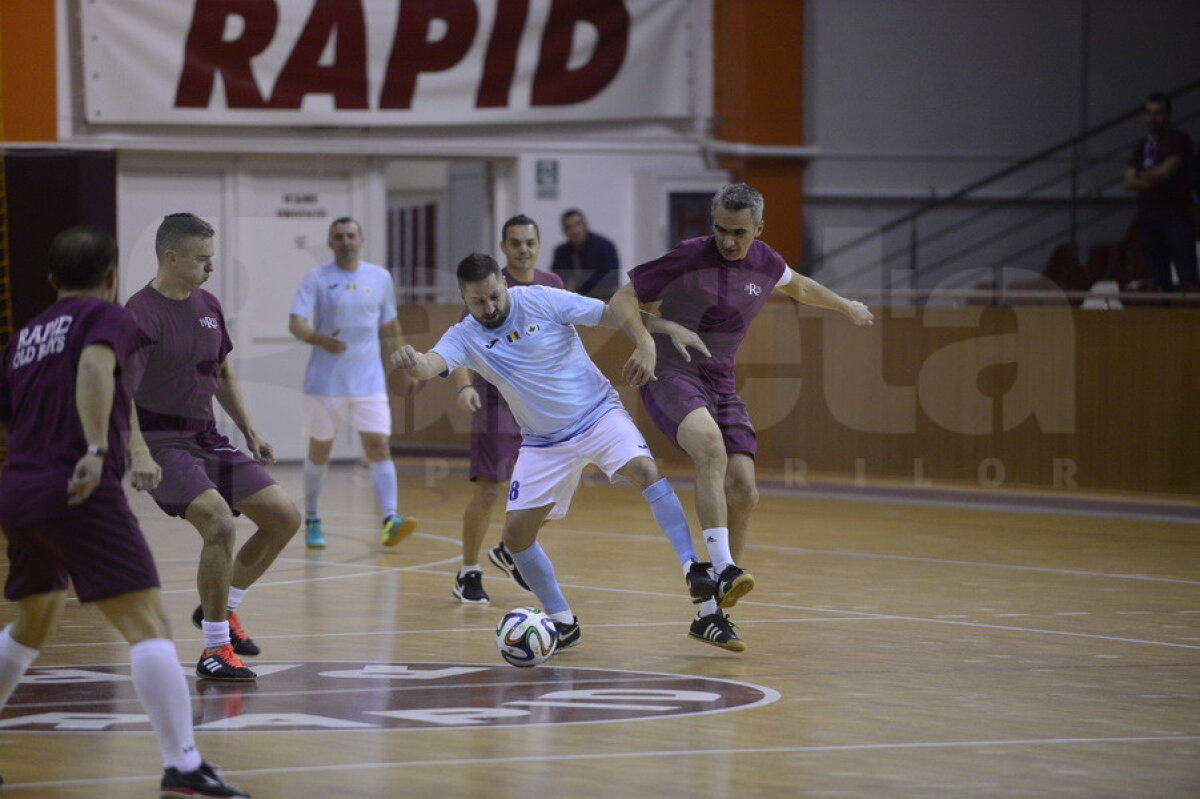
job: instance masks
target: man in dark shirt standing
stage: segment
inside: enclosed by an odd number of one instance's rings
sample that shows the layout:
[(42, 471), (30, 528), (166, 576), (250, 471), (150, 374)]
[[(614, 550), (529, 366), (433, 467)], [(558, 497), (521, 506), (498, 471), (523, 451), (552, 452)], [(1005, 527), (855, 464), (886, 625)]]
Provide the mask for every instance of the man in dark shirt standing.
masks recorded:
[(113, 303), (116, 285), (116, 245), (108, 234), (96, 228), (73, 228), (55, 236), (50, 249), (50, 274), (58, 299), (15, 334), (0, 366), (0, 415), (9, 427), (8, 456), (0, 481), (0, 519), (8, 544), (9, 571), (4, 594), (18, 605), (17, 621), (0, 631), (0, 709), (5, 704), (57, 625), (66, 600), (69, 579), (82, 603), (94, 603), (130, 645), (130, 679), (158, 740), (163, 763), (162, 796), (248, 797), (243, 791), (226, 784), (200, 756), (193, 737), (191, 701), (162, 604), (159, 580), (149, 547), (128, 504), (121, 482), (128, 454), (135, 489), (154, 490), (162, 475), (132, 419), (130, 362), (149, 341), (128, 311)]
[(589, 230), (583, 212), (573, 207), (561, 215), (562, 230), (568, 240), (555, 248), (551, 270), (562, 278), (566, 290), (605, 301), (610, 299), (618, 288), (620, 269), (616, 248), (610, 239)]
[(1194, 291), (1200, 290), (1200, 279), (1197, 272), (1196, 236), (1190, 181), (1194, 151), (1192, 140), (1186, 133), (1171, 126), (1171, 100), (1164, 94), (1155, 92), (1148, 96), (1144, 105), (1148, 135), (1133, 148), (1123, 179), (1123, 187), (1138, 194), (1135, 228), (1150, 276), (1159, 292), (1175, 291), (1171, 268), (1173, 261), (1182, 289)]

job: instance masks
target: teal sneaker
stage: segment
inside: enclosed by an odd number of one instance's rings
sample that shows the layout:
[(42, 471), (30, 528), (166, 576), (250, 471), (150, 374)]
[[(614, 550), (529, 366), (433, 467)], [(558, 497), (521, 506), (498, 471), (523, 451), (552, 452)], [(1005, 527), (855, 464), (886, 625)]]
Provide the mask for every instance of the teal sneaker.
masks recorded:
[(321, 521), (318, 519), (308, 519), (305, 524), (305, 535), (306, 547), (310, 549), (324, 549), (326, 546), (324, 533)]
[(381, 543), (385, 546), (394, 546), (414, 532), (416, 527), (416, 520), (410, 517), (403, 517), (395, 515), (390, 515), (384, 519), (381, 535)]

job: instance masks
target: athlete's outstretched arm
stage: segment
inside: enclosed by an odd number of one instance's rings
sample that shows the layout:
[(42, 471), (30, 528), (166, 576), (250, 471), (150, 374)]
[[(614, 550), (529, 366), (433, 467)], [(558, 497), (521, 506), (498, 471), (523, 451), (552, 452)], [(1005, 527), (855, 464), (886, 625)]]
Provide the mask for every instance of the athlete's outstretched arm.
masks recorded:
[(636, 294), (631, 284), (626, 284), (614, 295), (601, 320), (601, 325), (615, 328), (619, 327), (614, 314), (610, 311), (613, 301), (617, 302), (619, 309), (617, 313), (628, 313), (631, 301), (633, 307), (640, 308), (640, 319), (647, 331), (653, 334), (660, 334), (668, 336), (672, 344), (686, 362), (690, 362), (691, 358), (688, 348), (692, 348), (705, 357), (710, 357), (710, 353), (700, 336), (695, 332), (675, 322), (649, 312), (637, 300)]
[[(401, 325), (398, 318), (382, 324), (379, 329), (379, 335), (384, 363), (394, 363), (394, 352), (404, 346), (405, 342)], [(417, 388), (417, 381), (413, 379), (411, 375), (404, 373), (395, 392), (401, 396), (411, 396)]]
[(392, 362), (396, 368), (407, 370), (418, 380), (427, 380), (447, 372), (447, 364), (441, 355), (435, 352), (425, 353), (420, 353), (410, 345), (406, 344), (394, 351), (391, 357)]
[(634, 342), (635, 349), (623, 367), (623, 375), (628, 383), (633, 386), (640, 386), (657, 379), (654, 373), (656, 362), (656, 352), (653, 339), (642, 320), (642, 315), (637, 297), (631, 284), (627, 284), (616, 292), (606, 306), (600, 321), (601, 326), (618, 327)]
[(863, 302), (848, 300), (804, 275), (793, 273), (790, 281), (776, 287), (783, 293), (797, 302), (840, 312), (856, 325), (870, 325), (875, 317)]
[[(76, 408), (86, 442), (102, 451), (107, 449), (109, 422), (115, 387), (114, 373), (116, 362), (115, 352), (107, 344), (95, 343), (84, 348), (77, 365), (75, 398)], [(75, 506), (85, 501), (98, 486), (101, 478), (105, 456), (101, 454), (84, 454), (78, 459), (67, 485), (68, 505)]]
[(450, 374), (456, 391), (456, 403), (461, 410), (472, 413), (482, 407), (481, 399), (473, 384), (472, 372), (468, 367), (460, 366)]
[(214, 397), (243, 434), (250, 454), (261, 463), (268, 465), (273, 464), (275, 460), (271, 445), (259, 437), (252, 425), (247, 407), (236, 378), (228, 362), (224, 360), (218, 369), (218, 386)]

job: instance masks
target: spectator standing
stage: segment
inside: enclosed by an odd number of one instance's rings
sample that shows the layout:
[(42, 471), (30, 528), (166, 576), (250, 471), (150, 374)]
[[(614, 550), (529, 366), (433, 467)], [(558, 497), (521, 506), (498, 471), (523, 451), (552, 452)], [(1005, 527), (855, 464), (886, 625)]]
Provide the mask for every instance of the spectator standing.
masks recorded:
[(1147, 97), (1143, 106), (1148, 133), (1133, 149), (1124, 174), (1123, 187), (1138, 194), (1134, 226), (1150, 277), (1159, 291), (1170, 292), (1176, 289), (1171, 270), (1173, 262), (1182, 289), (1192, 291), (1200, 290), (1200, 277), (1197, 270), (1196, 229), (1192, 200), (1192, 177), (1194, 150), (1191, 136), (1171, 125), (1172, 105), (1168, 95), (1156, 92)]
[(562, 229), (567, 241), (555, 247), (551, 270), (562, 278), (566, 290), (607, 302), (617, 290), (619, 282), (620, 266), (616, 249), (611, 240), (589, 229), (583, 212), (575, 207), (565, 211), (561, 217)]

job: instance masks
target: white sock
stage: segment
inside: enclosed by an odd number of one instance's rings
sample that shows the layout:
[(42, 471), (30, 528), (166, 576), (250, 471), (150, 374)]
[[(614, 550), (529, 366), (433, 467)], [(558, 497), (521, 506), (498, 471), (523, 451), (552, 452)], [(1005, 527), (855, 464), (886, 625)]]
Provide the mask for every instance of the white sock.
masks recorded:
[(243, 600), (248, 589), (241, 589), (231, 586), (228, 593), (227, 610), (231, 612), (236, 611)]
[(575, 617), (572, 611), (568, 608), (567, 610), (549, 614), (549, 615), (552, 620), (566, 624), (570, 624), (574, 622)]
[(205, 648), (212, 648), (231, 643), (228, 621), (214, 622), (204, 620), (202, 623), (202, 629), (205, 641)]
[(465, 565), (460, 568), (458, 575), (460, 578), (473, 571), (481, 571), (481, 567), (477, 564), (471, 565)]
[(702, 533), (713, 568), (714, 574), (719, 576), (724, 569), (733, 563), (729, 547), (729, 533), (727, 527), (717, 527), (703, 530)]
[(717, 613), (718, 609), (717, 603), (715, 599), (708, 599), (699, 604), (699, 609), (697, 614), (697, 618), (700, 618)]
[(0, 709), (4, 706), (24, 674), (39, 655), (39, 651), (21, 644), (10, 636), (11, 624), (0, 631)]
[(306, 520), (319, 519), (319, 499), (329, 467), (328, 462), (319, 465), (306, 458), (303, 464), (303, 479), (305, 495), (305, 504)]
[(390, 516), (397, 515), (398, 490), (397, 486), (395, 464), (390, 458), (386, 460), (370, 462), (370, 467), (374, 486), (381, 513), (385, 519)]
[(193, 771), (200, 767), (202, 760), (194, 741), (192, 721), (192, 708), (188, 686), (182, 670), (174, 643), (166, 639), (147, 639), (130, 646), (132, 681), (137, 695), (149, 718), (161, 751), (164, 768), (175, 768), (182, 772)]

